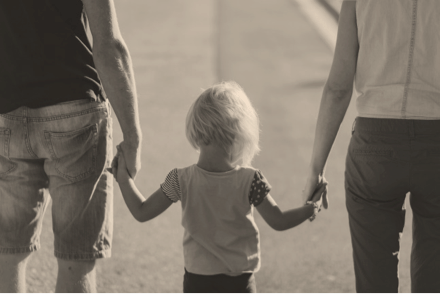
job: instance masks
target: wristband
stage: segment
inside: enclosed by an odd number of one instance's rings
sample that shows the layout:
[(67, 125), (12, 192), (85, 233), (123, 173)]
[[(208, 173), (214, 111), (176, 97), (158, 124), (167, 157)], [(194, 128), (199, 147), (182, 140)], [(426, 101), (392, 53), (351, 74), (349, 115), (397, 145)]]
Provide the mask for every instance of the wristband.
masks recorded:
[(305, 205), (313, 205), (314, 209), (314, 214), (308, 219), (312, 222), (315, 219), (317, 215), (320, 211), (320, 209), (319, 205), (315, 202), (311, 201), (307, 201)]

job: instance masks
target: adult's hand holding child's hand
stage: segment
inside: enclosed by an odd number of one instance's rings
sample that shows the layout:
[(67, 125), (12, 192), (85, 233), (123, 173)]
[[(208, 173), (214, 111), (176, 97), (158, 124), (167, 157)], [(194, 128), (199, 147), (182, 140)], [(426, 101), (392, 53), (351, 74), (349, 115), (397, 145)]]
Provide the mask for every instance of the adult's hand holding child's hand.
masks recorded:
[(311, 201), (315, 202), (321, 209), (327, 194), (327, 182), (322, 182), (322, 183), (318, 185), (312, 196)]
[[(316, 194), (316, 190), (320, 191), (321, 188), (324, 188), (323, 192), (320, 193), (320, 195), (323, 207), (326, 209), (328, 208), (328, 195), (327, 184), (328, 184), (324, 176), (322, 175), (312, 175), (308, 177), (307, 182), (305, 186), (305, 188), (302, 192), (302, 195), (304, 202), (309, 201), (314, 201), (313, 199)], [(320, 186), (324, 184), (324, 187)]]
[(117, 153), (114, 157), (111, 163), (111, 165), (109, 169), (108, 167), (109, 172), (111, 172), (114, 176), (116, 179), (118, 164), (118, 157), (120, 156), (120, 152), (118, 150)]
[(117, 153), (114, 157), (109, 168), (106, 169), (116, 178), (118, 165), (118, 157), (120, 156), (120, 152), (118, 150)]
[(140, 143), (133, 143), (124, 140), (118, 145), (121, 150), (122, 155), (123, 154), (127, 168), (127, 172), (128, 172), (131, 178), (135, 179), (137, 173), (141, 168), (141, 161), (140, 157), (141, 147)]
[(118, 153), (117, 154), (117, 167), (115, 175), (118, 182), (127, 180), (130, 178), (132, 178), (127, 168), (127, 165), (124, 152), (121, 147), (121, 144), (117, 146)]

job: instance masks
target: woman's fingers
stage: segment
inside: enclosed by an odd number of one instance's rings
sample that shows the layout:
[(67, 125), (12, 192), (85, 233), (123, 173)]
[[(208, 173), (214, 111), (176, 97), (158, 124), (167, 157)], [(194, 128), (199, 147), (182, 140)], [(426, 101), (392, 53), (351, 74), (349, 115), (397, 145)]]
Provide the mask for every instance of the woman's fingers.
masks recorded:
[(325, 190), (323, 191), (322, 198), (322, 202), (323, 208), (327, 209), (328, 207), (328, 202), (329, 204), (328, 197), (328, 186), (327, 188), (328, 183), (325, 177), (323, 175), (321, 178), (321, 183), (324, 184), (325, 184)]
[(325, 209), (328, 209), (328, 202), (329, 204), (328, 197), (328, 191), (327, 186), (325, 190), (323, 193), (322, 200), (323, 200), (322, 204)]
[(306, 201), (311, 201), (313, 197), (314, 193), (318, 186), (318, 183), (316, 178), (308, 178), (304, 189), (302, 192), (302, 197), (304, 202), (306, 203)]
[(318, 201), (322, 198), (322, 194), (324, 193), (327, 188), (327, 184), (326, 183), (323, 183), (319, 184), (314, 192), (311, 197), (314, 202)]

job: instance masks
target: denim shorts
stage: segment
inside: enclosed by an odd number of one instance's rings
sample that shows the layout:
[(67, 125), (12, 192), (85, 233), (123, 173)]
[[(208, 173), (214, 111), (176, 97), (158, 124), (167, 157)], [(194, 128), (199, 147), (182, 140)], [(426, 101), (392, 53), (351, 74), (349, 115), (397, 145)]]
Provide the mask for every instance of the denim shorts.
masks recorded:
[[(106, 169), (110, 164), (112, 157), (112, 148), (110, 108), (108, 102), (78, 100), (35, 109), (21, 107), (0, 117), (0, 254), (13, 254), (31, 252), (39, 249), (43, 217), (51, 198), (54, 240), (54, 251), (57, 258), (69, 260), (92, 260), (98, 258), (110, 257), (113, 226), (113, 178)], [(44, 192), (47, 188), (50, 196)]]

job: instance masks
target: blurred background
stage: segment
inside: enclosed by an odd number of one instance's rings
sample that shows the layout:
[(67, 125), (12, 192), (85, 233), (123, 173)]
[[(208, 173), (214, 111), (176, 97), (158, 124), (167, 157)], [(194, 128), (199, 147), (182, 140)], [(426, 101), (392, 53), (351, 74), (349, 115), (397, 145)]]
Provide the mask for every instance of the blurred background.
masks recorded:
[[(158, 188), (171, 168), (189, 166), (197, 161), (197, 154), (186, 141), (184, 127), (185, 116), (190, 105), (206, 87), (223, 80), (234, 80), (242, 86), (258, 112), (261, 122), (261, 151), (252, 164), (262, 171), (273, 187), (271, 193), (283, 211), (302, 205), (301, 195), (311, 154), (316, 120), (322, 90), (331, 66), (340, 0), (115, 0), (120, 28), (131, 53), (135, 72), (144, 140), (142, 158), (142, 169), (136, 181), (142, 193), (147, 197)], [(329, 182), (330, 208), (320, 213), (314, 223), (307, 222), (286, 232), (274, 232), (256, 212), (255, 217), (261, 233), (262, 268), (256, 275), (258, 292), (355, 292), (355, 282), (352, 263), (352, 251), (344, 195), (344, 163), (356, 110), (351, 104), (328, 161), (326, 176)], [(183, 229), (180, 224), (181, 214), (180, 204), (175, 204), (163, 214), (149, 222), (141, 224), (133, 219), (123, 201), (118, 187), (115, 182), (114, 209), (114, 235), (112, 258), (97, 261), (98, 292), (182, 292), (184, 269), (182, 247)], [(53, 292), (57, 269), (53, 251), (52, 223), (49, 209), (46, 215), (41, 239), (42, 249), (34, 254), (28, 265), (28, 292)], [(411, 240), (411, 211), (408, 209), (400, 256), (400, 292), (410, 292), (409, 267)], [(116, 117), (114, 123), (114, 145), (123, 140)]]

